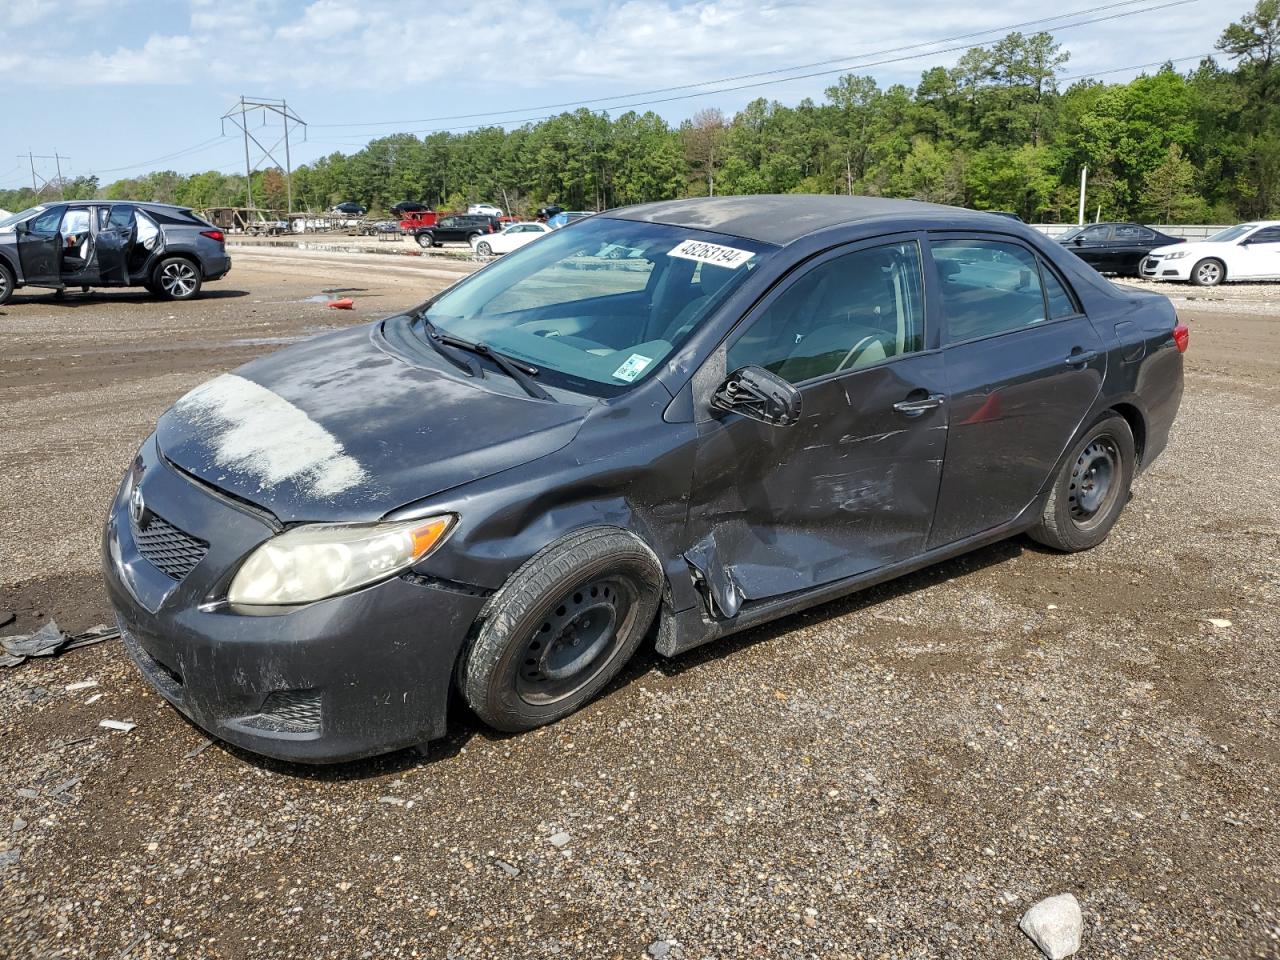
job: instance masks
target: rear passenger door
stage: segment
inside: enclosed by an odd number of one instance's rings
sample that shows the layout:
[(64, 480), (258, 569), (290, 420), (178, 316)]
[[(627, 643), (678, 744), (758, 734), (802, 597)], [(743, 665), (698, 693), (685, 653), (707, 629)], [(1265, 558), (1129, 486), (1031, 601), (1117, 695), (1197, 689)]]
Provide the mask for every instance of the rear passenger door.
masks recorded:
[(933, 234), (929, 246), (940, 293), (944, 363), (951, 407), (947, 448), (936, 515), (928, 546), (932, 548), (961, 540), (1013, 521), (1035, 500), (1100, 391), (1106, 364), (1106, 348), (1062, 276), (1027, 246), (1010, 236)]
[(97, 208), (98, 225), (97, 245), (100, 282), (109, 285), (127, 285), (129, 281), (128, 257), (134, 230), (134, 207), (127, 204), (115, 204), (110, 207), (102, 206)]

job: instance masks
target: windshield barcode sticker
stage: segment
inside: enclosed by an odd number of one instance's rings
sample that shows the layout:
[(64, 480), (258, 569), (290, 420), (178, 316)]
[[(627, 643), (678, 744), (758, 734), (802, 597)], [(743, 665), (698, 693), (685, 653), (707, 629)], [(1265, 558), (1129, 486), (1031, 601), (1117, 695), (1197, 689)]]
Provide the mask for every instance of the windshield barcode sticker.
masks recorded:
[(633, 354), (616, 369), (612, 376), (629, 383), (634, 381), (652, 361), (652, 358), (637, 354)]
[(669, 256), (701, 262), (736, 270), (755, 255), (750, 251), (694, 240), (685, 240), (668, 252)]

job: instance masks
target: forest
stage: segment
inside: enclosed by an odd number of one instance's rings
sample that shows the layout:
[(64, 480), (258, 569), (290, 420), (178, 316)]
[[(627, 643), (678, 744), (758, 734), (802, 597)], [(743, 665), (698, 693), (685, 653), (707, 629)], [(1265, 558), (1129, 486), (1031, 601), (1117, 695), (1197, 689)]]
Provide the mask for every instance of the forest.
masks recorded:
[[(574, 210), (599, 210), (637, 202), (703, 195), (804, 192), (903, 197), (1016, 213), (1029, 222), (1075, 222), (1080, 168), (1089, 169), (1088, 217), (1168, 223), (1221, 223), (1280, 215), (1280, 0), (1260, 0), (1252, 11), (1225, 28), (1215, 44), (1216, 54), (1181, 72), (1170, 63), (1123, 84), (1068, 75), (1069, 55), (1050, 33), (1010, 33), (994, 44), (971, 48), (952, 66), (925, 70), (916, 86), (880, 86), (873, 76), (842, 75), (819, 102), (807, 98), (792, 106), (762, 97), (732, 116), (707, 108), (674, 126), (653, 112), (626, 112), (613, 117), (583, 108), (510, 129), (497, 126), (377, 138), (352, 154), (335, 153), (293, 170), (294, 210), (323, 211), (337, 201), (355, 200), (378, 212), (403, 199), (421, 200), (446, 211), (484, 200), (525, 216), (549, 202)], [(104, 184), (91, 175), (59, 184), (65, 197), (148, 200), (200, 207), (247, 204), (245, 177), (211, 170), (190, 175), (161, 171)], [(287, 205), (283, 172), (270, 168), (253, 175), (253, 197), (257, 205), (282, 211)], [(18, 210), (36, 201), (33, 190), (0, 191), (0, 207)]]

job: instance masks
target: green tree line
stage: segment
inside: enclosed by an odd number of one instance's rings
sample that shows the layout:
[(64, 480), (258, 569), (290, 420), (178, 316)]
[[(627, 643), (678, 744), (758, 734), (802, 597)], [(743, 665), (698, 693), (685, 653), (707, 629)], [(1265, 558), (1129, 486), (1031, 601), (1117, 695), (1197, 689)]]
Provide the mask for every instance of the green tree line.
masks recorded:
[[(821, 103), (808, 98), (793, 106), (759, 98), (731, 117), (705, 109), (675, 127), (651, 111), (610, 116), (583, 108), (509, 130), (494, 126), (459, 132), (383, 136), (352, 154), (334, 153), (293, 171), (294, 208), (319, 211), (349, 199), (380, 212), (401, 199), (421, 200), (446, 211), (484, 200), (524, 215), (545, 204), (592, 210), (675, 197), (729, 194), (807, 192), (904, 197), (1017, 213), (1028, 221), (1075, 221), (1080, 169), (1089, 167), (1089, 215), (1163, 222), (1225, 222), (1280, 214), (1280, 0), (1260, 0), (1252, 11), (1225, 29), (1216, 43), (1226, 65), (1209, 56), (1187, 73), (1166, 67), (1121, 84), (1082, 78), (1059, 89), (1069, 56), (1049, 33), (1011, 33), (993, 45), (969, 49), (953, 66), (928, 69), (914, 88), (900, 84), (881, 87), (873, 76), (845, 75), (828, 88)], [(166, 170), (102, 185), (92, 176), (63, 184), (67, 196), (171, 202), (197, 207), (247, 204), (245, 177), (210, 171), (188, 176)], [(255, 173), (252, 186), (256, 205), (279, 210), (286, 206), (286, 182), (279, 169)], [(32, 203), (32, 190), (0, 192), (0, 205), (14, 210)]]

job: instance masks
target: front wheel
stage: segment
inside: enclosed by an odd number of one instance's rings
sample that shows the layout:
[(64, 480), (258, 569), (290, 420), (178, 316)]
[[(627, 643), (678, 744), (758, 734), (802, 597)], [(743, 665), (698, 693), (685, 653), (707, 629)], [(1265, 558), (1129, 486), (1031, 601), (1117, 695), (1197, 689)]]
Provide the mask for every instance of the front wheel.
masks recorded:
[(1136, 462), (1136, 448), (1131, 428), (1124, 418), (1116, 414), (1108, 414), (1095, 422), (1070, 451), (1050, 492), (1039, 521), (1028, 533), (1036, 541), (1064, 552), (1075, 552), (1091, 548), (1104, 541), (1127, 502)]
[(0, 261), (0, 306), (6, 304), (12, 296), (16, 285), (16, 283), (13, 271), (4, 263)]
[(657, 612), (662, 588), (662, 569), (655, 555), (641, 540), (624, 530), (595, 526), (569, 536), (544, 550), (521, 567), (490, 601), (479, 633), (466, 655), (460, 674), (461, 691), (473, 711), (493, 729), (510, 732), (524, 731), (561, 719), (588, 703), (620, 670), (641, 642)]
[(1198, 286), (1215, 286), (1221, 283), (1225, 278), (1225, 266), (1221, 261), (1214, 259), (1205, 259), (1197, 263), (1191, 273), (1191, 281)]
[(493, 250), (490, 244), (486, 241), (482, 241), (476, 246), (476, 251), (480, 256), (489, 257), (493, 255)]
[(433, 246), (433, 237), (429, 234), (419, 234), (416, 239), (421, 248), (428, 249)]
[(171, 257), (162, 261), (156, 268), (155, 283), (159, 289), (161, 296), (168, 300), (183, 301), (194, 299), (200, 292), (202, 281), (199, 269), (189, 260), (179, 257)]

